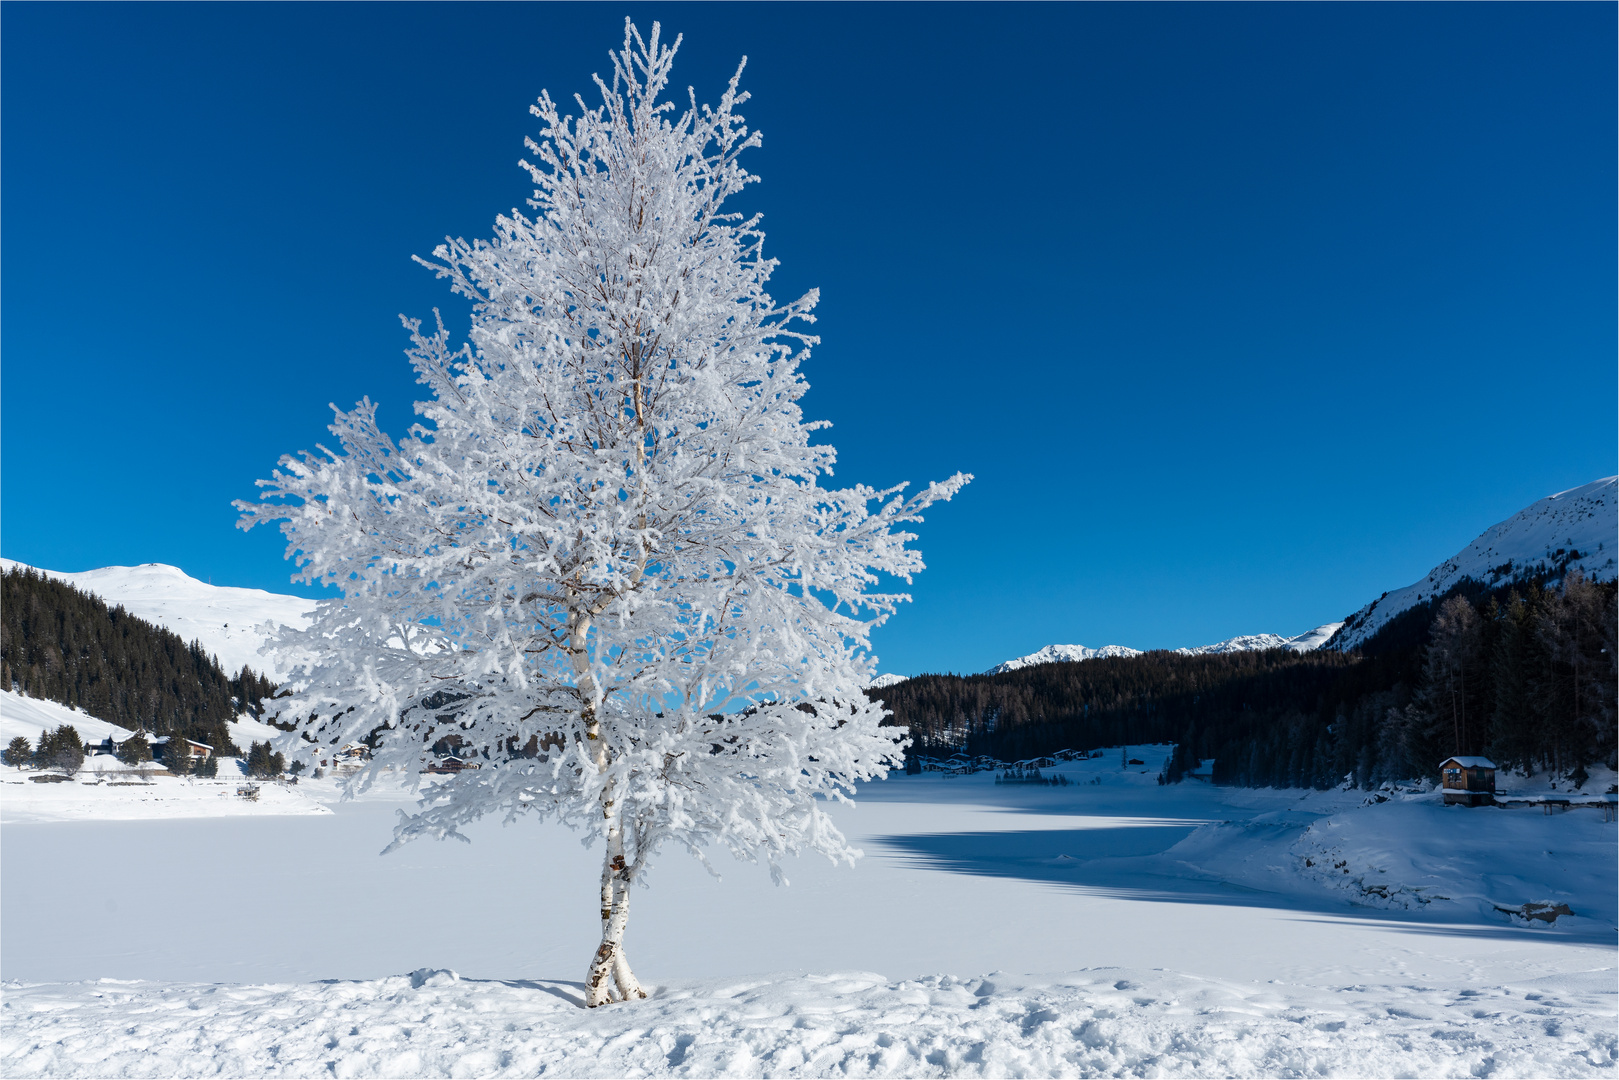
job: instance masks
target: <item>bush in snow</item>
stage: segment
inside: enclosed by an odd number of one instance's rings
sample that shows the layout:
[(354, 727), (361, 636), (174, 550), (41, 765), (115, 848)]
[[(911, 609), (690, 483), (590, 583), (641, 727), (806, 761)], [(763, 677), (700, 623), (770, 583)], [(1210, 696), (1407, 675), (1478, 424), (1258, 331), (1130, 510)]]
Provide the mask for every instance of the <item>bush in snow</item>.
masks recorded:
[(394, 839), (460, 836), (460, 826), (489, 812), (549, 815), (603, 842), (601, 943), (588, 969), (587, 1003), (642, 996), (622, 946), (631, 886), (664, 842), (702, 856), (710, 844), (771, 865), (804, 848), (852, 862), (853, 853), (818, 805), (901, 761), (900, 730), (879, 728), (885, 710), (861, 693), (876, 673), (868, 636), (907, 596), (870, 591), (882, 572), (908, 580), (923, 565), (900, 527), (968, 482), (961, 474), (905, 499), (898, 488), (823, 488), (836, 453), (814, 444), (798, 403), (808, 387), (799, 369), (816, 339), (802, 332), (818, 295), (778, 305), (764, 289), (776, 262), (762, 256), (759, 221), (725, 210), (725, 201), (753, 180), (737, 159), (760, 141), (738, 115), (740, 67), (716, 106), (659, 104), (676, 50), (628, 25), (600, 106), (566, 118), (547, 94), (532, 110), (544, 126), (531, 148), (534, 216), (498, 217), (493, 241), (447, 241), (430, 266), (474, 305), (470, 344), (453, 348), (442, 322), (428, 334), (409, 319), (412, 365), (432, 396), (416, 406), (427, 422), (397, 444), (378, 428), (369, 399), (334, 422), (343, 452), (287, 458), (264, 487), (271, 506), (243, 504), (243, 527), (279, 519), (304, 581), (337, 587), (344, 598), (323, 603), (308, 632), (286, 634), (277, 645), (294, 665), (291, 695), (268, 703), (306, 736), (283, 743), (303, 757), (370, 736), (376, 749), (360, 783), (393, 766), (419, 776), (436, 742), (454, 733), (467, 767), (434, 786)]

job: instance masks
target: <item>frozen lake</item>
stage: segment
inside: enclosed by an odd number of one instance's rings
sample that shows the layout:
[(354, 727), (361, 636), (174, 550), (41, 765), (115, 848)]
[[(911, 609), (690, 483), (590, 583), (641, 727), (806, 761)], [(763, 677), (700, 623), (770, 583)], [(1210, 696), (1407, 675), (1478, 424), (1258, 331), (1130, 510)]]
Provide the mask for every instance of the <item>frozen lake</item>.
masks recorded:
[[(997, 786), (990, 775), (899, 777), (867, 786), (858, 805), (832, 811), (865, 856), (854, 870), (807, 858), (789, 865), (790, 887), (774, 887), (765, 868), (718, 857), (719, 882), (682, 851), (665, 852), (636, 898), (626, 945), (654, 1000), (573, 1017), (568, 1004), (597, 940), (597, 856), (563, 828), (533, 821), (479, 823), (471, 844), (421, 841), (382, 857), (400, 797), (330, 803), (335, 814), (85, 822), (9, 822), (0, 829), (0, 973), (7, 981), (9, 1075), (61, 1075), (68, 1037), (52, 1025), (109, 987), (19, 987), (107, 979), (148, 981), (122, 1004), (106, 999), (108, 1025), (155, 1015), (151, 997), (193, 994), (180, 1016), (205, 1016), (220, 1000), (186, 984), (227, 984), (275, 999), (279, 1011), (331, 1017), (338, 979), (374, 1019), (419, 994), (448, 995), (470, 1011), (449, 1045), (463, 1045), (485, 1010), (563, 1009), (484, 1071), (532, 1072), (542, 1063), (579, 1075), (650, 1067), (634, 1056), (549, 1059), (536, 1047), (592, 1046), (582, 1023), (613, 1047), (633, 1018), (655, 1032), (719, 1032), (735, 1007), (744, 1029), (762, 1005), (735, 1006), (738, 979), (778, 1011), (809, 995), (822, 1013), (892, 1019), (921, 979), (940, 1038), (869, 1072), (913, 1074), (939, 1053), (944, 1072), (1342, 1072), (1425, 1073), (1483, 1070), (1558, 1075), (1613, 1069), (1615, 827), (1594, 813), (1446, 809), (1424, 798), (1364, 808), (1365, 792), (1259, 791), (1154, 783), (1164, 749), (1132, 748), (1148, 765), (1122, 770), (1117, 756), (1069, 765), (1069, 787)], [(1128, 1009), (1212, 994), (1270, 1032), (1237, 1057), (1173, 1058), (1202, 1012), (1124, 1025), (1138, 1036), (1164, 1023), (1158, 1051), (1127, 1050), (1114, 1038), (1092, 1066), (1059, 1049), (1042, 1059), (1019, 1040), (1033, 1028), (1007, 1020), (1008, 1058), (948, 1049), (962, 1023), (939, 1014), (995, 993), (1011, 994), (1024, 1015), (1065, 1015), (1042, 994), (1091, 1009), (1066, 1037), (1081, 1051), (1106, 996), (1148, 984), (1159, 988)], [(1315, 880), (1299, 852), (1330, 850), (1356, 872), (1427, 896), (1410, 909), (1380, 907), (1338, 878)], [(1277, 1057), (1299, 1021), (1264, 1018), (1290, 1009), (1336, 1016), (1323, 1031), (1360, 1024), (1364, 1041), (1305, 1058)], [(777, 1030), (746, 1059), (690, 1058), (695, 1071), (814, 1074), (834, 1067), (802, 1056), (788, 1069)], [(169, 1062), (178, 1073), (260, 1070), (264, 1048), (214, 1061), (182, 1024), (193, 1049)], [(1493, 897), (1515, 903), (1562, 898), (1576, 913), (1551, 928), (1511, 919), (1490, 906)], [(358, 1055), (355, 1075), (385, 1072), (398, 1036)], [(1373, 1068), (1365, 1054), (1417, 1038), (1433, 1045)], [(471, 1059), (425, 1057), (410, 1068), (427, 1073), (469, 1068)], [(85, 1049), (83, 1075), (115, 1075), (126, 1067)], [(462, 980), (448, 988), (398, 976), (452, 968)], [(1517, 1003), (1510, 1014), (1471, 1007), (1475, 993)], [(872, 973), (828, 990), (824, 973)], [(1384, 1024), (1414, 1024), (1421, 1032), (1379, 1035)], [(107, 1039), (88, 1027), (75, 1036), (93, 1048)], [(12, 1006), (38, 1010), (25, 1033)], [(1564, 991), (1551, 1022), (1543, 998)], [(1502, 1056), (1509, 1030), (1520, 1057)]]
[[(1242, 820), (1299, 806), (1318, 812), (1361, 802), (1364, 793), (1274, 792), (1153, 783), (1159, 760), (1145, 772), (1100, 759), (1069, 767), (1076, 784), (1060, 788), (995, 785), (990, 777), (898, 777), (866, 787), (858, 806), (833, 809), (840, 826), (867, 855), (854, 870), (806, 857), (789, 865), (790, 887), (773, 887), (764, 868), (717, 855), (718, 882), (682, 851), (665, 851), (635, 898), (628, 941), (636, 970), (652, 982), (766, 971), (875, 970), (899, 979), (928, 974), (1039, 973), (1112, 964), (1254, 980), (1493, 979), (1614, 966), (1612, 923), (1549, 931), (1467, 919), (1451, 922), (1351, 905), (1338, 895), (1291, 890), (1261, 891), (1246, 881), (1214, 881), (1140, 858), (1165, 852), (1206, 822)], [(482, 978), (578, 979), (599, 935), (595, 891), (599, 859), (566, 830), (540, 821), (480, 822), (472, 844), (422, 841), (381, 857), (402, 799), (331, 802), (331, 816), (5, 824), (0, 854), (0, 976), (35, 981), (112, 978), (244, 982), (379, 977), (431, 966)], [(1556, 817), (1491, 810), (1561, 834), (1588, 832), (1613, 881), (1613, 825), (1602, 831), (1596, 812)], [(195, 945), (180, 951), (155, 926), (181, 911)]]

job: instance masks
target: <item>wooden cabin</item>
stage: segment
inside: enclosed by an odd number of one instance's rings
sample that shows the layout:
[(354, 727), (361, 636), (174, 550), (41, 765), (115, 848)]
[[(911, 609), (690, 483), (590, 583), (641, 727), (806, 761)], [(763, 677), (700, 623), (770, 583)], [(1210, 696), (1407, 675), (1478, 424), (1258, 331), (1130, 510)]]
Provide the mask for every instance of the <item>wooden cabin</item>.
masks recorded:
[(1494, 801), (1496, 765), (1486, 758), (1475, 756), (1453, 756), (1440, 763), (1444, 801), (1447, 805), (1455, 804), (1471, 806), (1493, 805)]

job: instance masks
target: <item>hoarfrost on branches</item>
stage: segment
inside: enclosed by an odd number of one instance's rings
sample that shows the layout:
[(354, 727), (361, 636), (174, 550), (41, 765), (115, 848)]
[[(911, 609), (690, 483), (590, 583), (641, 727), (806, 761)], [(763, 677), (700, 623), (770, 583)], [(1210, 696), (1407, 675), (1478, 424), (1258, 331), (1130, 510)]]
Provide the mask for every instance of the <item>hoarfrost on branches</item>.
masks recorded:
[(779, 880), (783, 857), (806, 849), (851, 862), (855, 854), (818, 806), (902, 761), (903, 731), (878, 727), (885, 710), (860, 692), (875, 676), (869, 636), (908, 596), (876, 590), (881, 572), (907, 581), (924, 566), (902, 527), (971, 479), (959, 474), (907, 498), (902, 488), (824, 488), (836, 457), (799, 410), (816, 292), (779, 305), (765, 290), (776, 262), (763, 256), (759, 219), (727, 211), (724, 204), (752, 180), (738, 158), (760, 140), (738, 114), (740, 66), (715, 107), (660, 102), (677, 49), (628, 25), (600, 106), (567, 117), (547, 94), (532, 109), (543, 127), (530, 141), (531, 213), (498, 217), (492, 241), (447, 240), (426, 263), (474, 305), (470, 341), (455, 348), (441, 319), (431, 331), (407, 318), (411, 363), (432, 396), (415, 407), (425, 421), (396, 443), (380, 429), (369, 398), (334, 419), (341, 450), (284, 458), (257, 504), (239, 503), (243, 527), (278, 520), (303, 581), (337, 587), (307, 631), (286, 633), (276, 645), (292, 663), (291, 694), (272, 703), (304, 735), (287, 746), (308, 760), (350, 741), (371, 740), (376, 750), (361, 785), (386, 768), (417, 774), (448, 746), (470, 767), (426, 788), (417, 813), (401, 816), (394, 844), (422, 836), (462, 837), (461, 826), (489, 812), (551, 816), (604, 842), (602, 946), (590, 967), (591, 1004), (640, 994), (621, 946), (630, 886), (663, 843), (766, 860)]

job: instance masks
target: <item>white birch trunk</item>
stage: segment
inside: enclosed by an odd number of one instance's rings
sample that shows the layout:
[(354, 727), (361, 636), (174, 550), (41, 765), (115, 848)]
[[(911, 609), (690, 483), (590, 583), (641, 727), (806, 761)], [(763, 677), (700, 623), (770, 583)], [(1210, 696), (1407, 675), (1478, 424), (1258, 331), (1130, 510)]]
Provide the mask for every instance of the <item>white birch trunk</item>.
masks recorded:
[(590, 965), (586, 983), (586, 1006), (593, 1008), (615, 1000), (630, 1000), (647, 996), (631, 971), (623, 945), (623, 937), (627, 924), (632, 876), (624, 856), (622, 824), (615, 820), (610, 827), (602, 874), (602, 939)]

